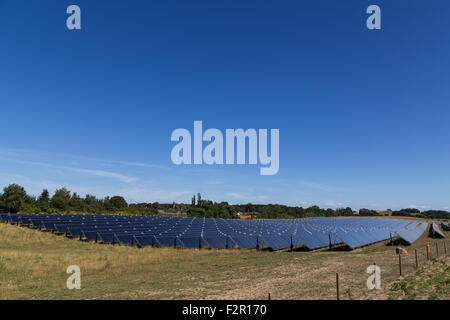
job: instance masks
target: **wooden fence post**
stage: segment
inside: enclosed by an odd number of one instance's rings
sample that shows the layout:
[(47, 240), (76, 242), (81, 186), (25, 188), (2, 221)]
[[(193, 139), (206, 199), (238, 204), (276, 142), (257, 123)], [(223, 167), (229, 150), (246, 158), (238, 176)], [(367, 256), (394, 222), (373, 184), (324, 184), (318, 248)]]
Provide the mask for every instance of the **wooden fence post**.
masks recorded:
[(429, 245), (426, 245), (426, 252), (427, 260), (429, 260), (429, 255), (428, 248), (429, 250)]
[(269, 291), (268, 296), (268, 300), (271, 300), (271, 293)]
[(399, 269), (400, 277), (402, 274), (402, 267), (401, 258), (401, 254), (399, 254)]
[(415, 260), (416, 268), (418, 268), (418, 260), (417, 253), (417, 249), (415, 249)]
[(439, 256), (438, 242), (437, 244), (436, 242), (436, 255)]
[(340, 274), (336, 273), (336, 286), (337, 300), (340, 300), (340, 294), (339, 279), (339, 275)]

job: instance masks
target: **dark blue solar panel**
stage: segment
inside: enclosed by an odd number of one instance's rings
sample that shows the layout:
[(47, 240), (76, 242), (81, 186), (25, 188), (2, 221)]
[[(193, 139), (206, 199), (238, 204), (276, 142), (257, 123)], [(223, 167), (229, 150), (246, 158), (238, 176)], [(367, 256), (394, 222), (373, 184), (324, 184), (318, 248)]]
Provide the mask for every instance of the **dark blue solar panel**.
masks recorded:
[(207, 242), (203, 239), (200, 237), (181, 237), (180, 240), (183, 244), (184, 247), (189, 248), (198, 248), (207, 247), (209, 246)]
[(237, 246), (242, 249), (256, 248), (258, 244), (259, 245), (261, 246), (264, 244), (260, 243), (259, 244), (258, 238), (255, 236), (246, 236), (248, 237), (243, 236), (241, 237), (234, 237), (232, 238), (234, 243), (236, 243)]
[(67, 229), (68, 225), (66, 224), (55, 224), (56, 231), (60, 233), (64, 233), (64, 235), (67, 231)]
[(160, 236), (156, 236), (156, 239), (159, 245), (159, 246), (164, 247), (174, 247), (176, 244), (176, 238), (174, 237)]
[(445, 238), (445, 236), (441, 230), (440, 230), (438, 225), (437, 224), (433, 222), (431, 225), (431, 227), (430, 232), (433, 237), (436, 237)]
[[(264, 236), (265, 243), (266, 243), (274, 250), (278, 250), (291, 247), (291, 237), (286, 237), (274, 235), (270, 235), (272, 236)], [(293, 238), (292, 241), (292, 245), (294, 246), (293, 242)]]
[(313, 235), (309, 230), (304, 229), (302, 230), (298, 230), (296, 234), (293, 235), (293, 241), (294, 245), (299, 245), (303, 244), (304, 245), (308, 248), (310, 249), (314, 249), (319, 248), (323, 246), (319, 240), (315, 237)]
[(8, 220), (12, 222), (10, 223), (17, 223), (21, 220), (18, 219), (21, 218), (17, 215), (10, 215), (10, 220)]
[(218, 236), (214, 237), (206, 237), (204, 238), (205, 242), (210, 246), (208, 247), (215, 249), (219, 249), (226, 248), (227, 244), (227, 238), (223, 236)]
[(114, 235), (114, 233), (106, 232), (98, 232), (98, 240), (104, 243), (111, 243), (115, 242)]
[(87, 241), (97, 241), (98, 239), (98, 235), (96, 231), (86, 232), (83, 231), (82, 234)]
[(135, 236), (134, 238), (137, 244), (141, 247), (154, 246), (154, 237), (152, 236)]
[(121, 244), (125, 245), (129, 245), (134, 244), (134, 236), (129, 234), (116, 234), (115, 237), (115, 242), (119, 242)]
[(43, 227), (44, 226), (46, 230), (56, 230), (55, 225), (55, 223), (51, 221), (50, 222), (44, 221), (43, 223)]
[(428, 225), (427, 223), (422, 223), (421, 225), (417, 226), (416, 224), (414, 228), (396, 230), (395, 233), (399, 236), (405, 241), (410, 244), (414, 243), (418, 238), (420, 238), (425, 231)]
[(427, 224), (415, 221), (377, 218), (344, 218), (340, 219), (320, 217), (301, 219), (258, 220), (247, 220), (180, 217), (142, 216), (47, 214), (0, 214), (0, 221), (21, 224), (65, 234), (74, 237), (79, 237), (92, 241), (99, 241), (107, 243), (136, 244), (140, 246), (155, 246), (196, 248), (200, 247), (223, 248), (229, 247), (250, 248), (269, 246), (275, 250), (301, 245), (314, 249), (345, 242), (351, 248), (356, 248), (394, 237), (399, 236), (409, 243), (416, 241), (425, 231)]
[(341, 230), (337, 230), (336, 232), (336, 236), (351, 248), (353, 249), (359, 247), (363, 245), (360, 241), (360, 240), (355, 237), (355, 232), (345, 232)]
[(41, 221), (42, 220), (34, 219), (30, 219), (31, 223), (34, 227), (39, 228), (42, 226)]

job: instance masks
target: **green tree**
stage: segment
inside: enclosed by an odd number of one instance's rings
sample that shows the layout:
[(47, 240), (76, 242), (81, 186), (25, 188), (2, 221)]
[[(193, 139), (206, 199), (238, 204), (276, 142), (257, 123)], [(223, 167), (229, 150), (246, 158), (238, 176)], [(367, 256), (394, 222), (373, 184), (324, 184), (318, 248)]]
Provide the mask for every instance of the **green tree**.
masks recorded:
[(200, 193), (198, 193), (197, 196), (197, 206), (200, 207), (202, 206), (202, 202)]
[(50, 198), (49, 191), (46, 189), (44, 189), (38, 199), (38, 202), (43, 203), (48, 203), (50, 202)]
[(111, 206), (115, 209), (122, 209), (128, 207), (128, 205), (125, 199), (121, 196), (113, 196), (110, 200)]
[(71, 198), (70, 191), (65, 188), (63, 188), (56, 190), (55, 193), (52, 198), (51, 201), (52, 206), (59, 210), (63, 211), (67, 210), (69, 203), (69, 202)]
[(36, 207), (39, 211), (40, 212), (51, 212), (50, 197), (49, 191), (46, 189), (44, 189), (41, 194), (38, 198), (36, 205)]
[(85, 207), (84, 206), (84, 202), (82, 198), (75, 192), (73, 192), (69, 201), (68, 204), (70, 210), (79, 211), (83, 211)]
[(345, 207), (347, 208), (340, 208), (336, 209), (336, 211), (335, 215), (338, 216), (353, 216), (353, 210), (349, 207)]
[(10, 184), (9, 186), (4, 188), (4, 192), (1, 197), (2, 209), (7, 212), (14, 213), (19, 212), (24, 203), (27, 196), (24, 188), (16, 184)]
[(195, 207), (193, 208), (188, 209), (187, 214), (188, 216), (193, 217), (207, 217), (208, 215), (204, 208), (200, 208)]
[(378, 216), (379, 214), (374, 210), (369, 209), (365, 208), (361, 208), (359, 211), (359, 215), (362, 216)]

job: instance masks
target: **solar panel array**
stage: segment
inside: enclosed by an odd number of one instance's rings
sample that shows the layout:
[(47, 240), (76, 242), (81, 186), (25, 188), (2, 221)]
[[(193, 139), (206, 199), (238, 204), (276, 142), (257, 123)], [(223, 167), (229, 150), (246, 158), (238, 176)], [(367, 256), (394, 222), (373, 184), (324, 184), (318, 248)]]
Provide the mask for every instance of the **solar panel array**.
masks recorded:
[(413, 243), (419, 239), (426, 230), (428, 225), (427, 223), (420, 223), (416, 221), (408, 225), (404, 228), (398, 230), (394, 233), (400, 237), (409, 244)]
[(434, 237), (438, 237), (445, 238), (445, 236), (441, 230), (440, 230), (438, 225), (437, 224), (433, 222), (431, 225), (430, 230), (431, 235)]
[(441, 222), (441, 228), (442, 226), (443, 230), (448, 231), (450, 231), (450, 223), (447, 223), (447, 224), (443, 222)]
[(269, 247), (275, 250), (300, 246), (304, 246), (311, 250), (332, 245), (344, 244), (353, 249), (399, 236), (407, 242), (412, 243), (418, 239), (425, 231), (428, 224), (415, 221), (378, 218), (328, 218), (322, 217), (299, 219), (247, 220), (208, 218), (153, 216), (56, 214), (0, 214), (0, 221), (29, 226), (62, 234), (82, 240), (110, 243), (118, 243), (126, 245), (169, 247), (202, 248), (200, 247), (220, 248), (238, 247), (244, 249)]

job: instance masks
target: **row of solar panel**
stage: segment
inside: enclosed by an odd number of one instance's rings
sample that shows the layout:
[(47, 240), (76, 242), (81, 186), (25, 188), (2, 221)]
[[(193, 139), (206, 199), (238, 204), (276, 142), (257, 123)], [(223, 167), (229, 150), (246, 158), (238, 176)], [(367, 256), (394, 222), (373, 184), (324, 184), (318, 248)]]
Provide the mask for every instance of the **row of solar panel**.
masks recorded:
[(418, 240), (426, 230), (428, 225), (429, 224), (425, 222), (420, 224), (416, 222), (414, 228), (402, 229), (395, 231), (395, 234), (402, 238), (405, 241), (409, 244), (411, 244)]
[[(203, 224), (214, 226), (213, 221), (216, 223), (216, 228), (220, 223), (223, 227), (223, 222), (230, 227), (233, 222), (237, 226), (242, 226), (243, 223), (239, 223), (235, 220), (212, 219), (201, 219), (193, 220), (197, 218), (180, 218), (176, 222), (174, 218), (166, 218), (165, 221), (160, 221), (159, 225), (169, 226), (169, 222), (172, 222), (172, 226), (193, 225), (201, 225), (203, 220)], [(37, 223), (41, 222), (52, 223), (77, 223), (71, 218), (68, 219), (63, 216), (55, 217), (54, 215), (41, 217), (38, 215), (33, 215), (32, 217), (24, 218), (25, 217), (11, 216), (10, 218), (12, 222), (20, 220), (24, 224), (31, 222), (35, 222), (32, 218), (38, 218)], [(269, 226), (274, 227), (275, 224), (283, 223), (292, 226), (299, 223), (306, 224), (308, 228), (313, 229), (316, 231), (329, 231), (330, 226), (325, 223), (326, 221), (320, 221), (320, 223), (324, 225), (318, 227), (317, 222), (314, 226), (308, 219), (304, 219), (300, 220), (270, 220), (270, 223), (265, 221), (265, 227)], [(80, 222), (79, 225), (87, 225), (91, 224), (96, 225), (109, 225), (113, 226), (115, 225), (123, 227), (125, 224), (136, 225), (135, 221), (105, 222), (94, 220), (96, 221), (84, 222)], [(159, 224), (155, 220), (162, 220), (162, 217), (153, 217), (153, 219), (141, 219), (139, 225), (143, 226)], [(366, 228), (360, 224), (364, 219), (357, 219), (358, 227), (352, 229), (357, 230), (374, 230), (377, 228)], [(250, 226), (254, 229), (265, 229), (260, 226), (257, 226), (259, 221), (252, 221)], [(338, 220), (332, 219), (333, 226), (335, 226), (344, 220)], [(355, 219), (345, 219), (345, 221), (354, 222)], [(350, 223), (346, 223), (344, 227), (349, 228)], [(375, 224), (376, 221), (372, 219), (371, 223)], [(99, 219), (103, 221), (108, 219)], [(110, 220), (115, 217), (113, 215)], [(144, 221), (146, 220), (152, 220), (154, 221)], [(36, 223), (33, 225), (37, 226)]]
[[(319, 223), (323, 225), (312, 224), (308, 219), (300, 220), (292, 220), (288, 221), (284, 220), (277, 220), (258, 225), (258, 221), (254, 221), (246, 226), (242, 226), (246, 223), (239, 223), (233, 220), (213, 219), (207, 219), (183, 218), (151, 217), (154, 219), (139, 219), (139, 225), (136, 225), (136, 219), (131, 217), (119, 216), (120, 222), (112, 216), (106, 216), (110, 219), (102, 218), (98, 219), (96, 215), (94, 220), (79, 223), (86, 226), (93, 225), (99, 227), (111, 227), (115, 226), (125, 228), (127, 224), (131, 226), (152, 227), (160, 222), (159, 225), (167, 229), (178, 227), (182, 229), (183, 227), (190, 228), (200, 227), (213, 230), (219, 229), (225, 233), (230, 233), (245, 234), (247, 230), (250, 234), (261, 232), (282, 234), (280, 233), (292, 234), (294, 227), (300, 223), (307, 226), (309, 230), (322, 232), (326, 233), (330, 231), (330, 224), (323, 220)], [(13, 223), (19, 220), (23, 224), (27, 224), (32, 223), (36, 228), (41, 224), (47, 228), (53, 223), (64, 224), (64, 223), (75, 224), (74, 217), (56, 217), (52, 215), (36, 220), (36, 214), (31, 217), (11, 217)], [(361, 226), (355, 228), (349, 227), (352, 223), (341, 224), (342, 220), (333, 220), (333, 225), (339, 224), (344, 226), (349, 231), (356, 231), (360, 229), (367, 231), (372, 231), (378, 228), (373, 228), (365, 229)], [(284, 230), (280, 230), (279, 224), (289, 225)], [(83, 216), (83, 220), (89, 220), (87, 216)], [(128, 217), (130, 220), (123, 220)], [(377, 222), (372, 219), (372, 223)], [(347, 218), (345, 222), (350, 221)]]
[(436, 237), (445, 238), (445, 237), (444, 233), (440, 230), (438, 225), (434, 222), (431, 224), (430, 233), (432, 237)]
[[(403, 220), (381, 219), (341, 219), (319, 218), (296, 220), (263, 220), (241, 223), (237, 220), (169, 217), (106, 216), (92, 215), (8, 215), (0, 215), (0, 220), (31, 225), (76, 237), (108, 243), (136, 244), (140, 246), (152, 245), (157, 246), (171, 246), (224, 248), (234, 246), (242, 248), (253, 248), (267, 245), (275, 250), (300, 245), (313, 249), (341, 243), (345, 243), (351, 248), (355, 248), (384, 240), (396, 235), (403, 237), (409, 242), (420, 237), (426, 228), (426, 223), (417, 228), (418, 223)], [(238, 227), (245, 226), (251, 234), (236, 231), (231, 225)], [(265, 228), (265, 234), (254, 235)], [(259, 231), (251, 230), (252, 225), (258, 227)], [(393, 232), (388, 226), (396, 228)]]
[[(217, 234), (217, 230), (215, 230), (216, 235), (213, 237), (202, 237), (188, 236), (184, 237), (176, 236), (177, 231), (170, 234), (163, 235), (158, 231), (166, 231), (164, 227), (157, 230), (151, 230), (143, 228), (126, 229), (121, 225), (116, 228), (107, 227), (103, 229), (96, 226), (84, 226), (80, 229), (80, 225), (60, 224), (55, 223), (54, 217), (49, 217), (52, 221), (45, 221), (28, 218), (32, 225), (43, 227), (47, 230), (55, 231), (61, 233), (91, 241), (99, 241), (107, 243), (137, 244), (141, 246), (149, 245), (158, 246), (177, 246), (192, 247), (205, 246), (213, 248), (224, 248), (234, 246), (241, 248), (253, 248), (267, 245), (274, 249), (278, 249), (305, 244), (308, 248), (312, 249), (329, 245), (329, 238), (326, 234), (318, 233), (314, 236), (306, 234), (301, 236), (281, 237), (279, 235), (267, 236), (221, 236)], [(13, 222), (23, 222), (27, 220), (23, 217), (11, 215), (7, 216), (4, 215), (0, 217), (3, 220)]]

